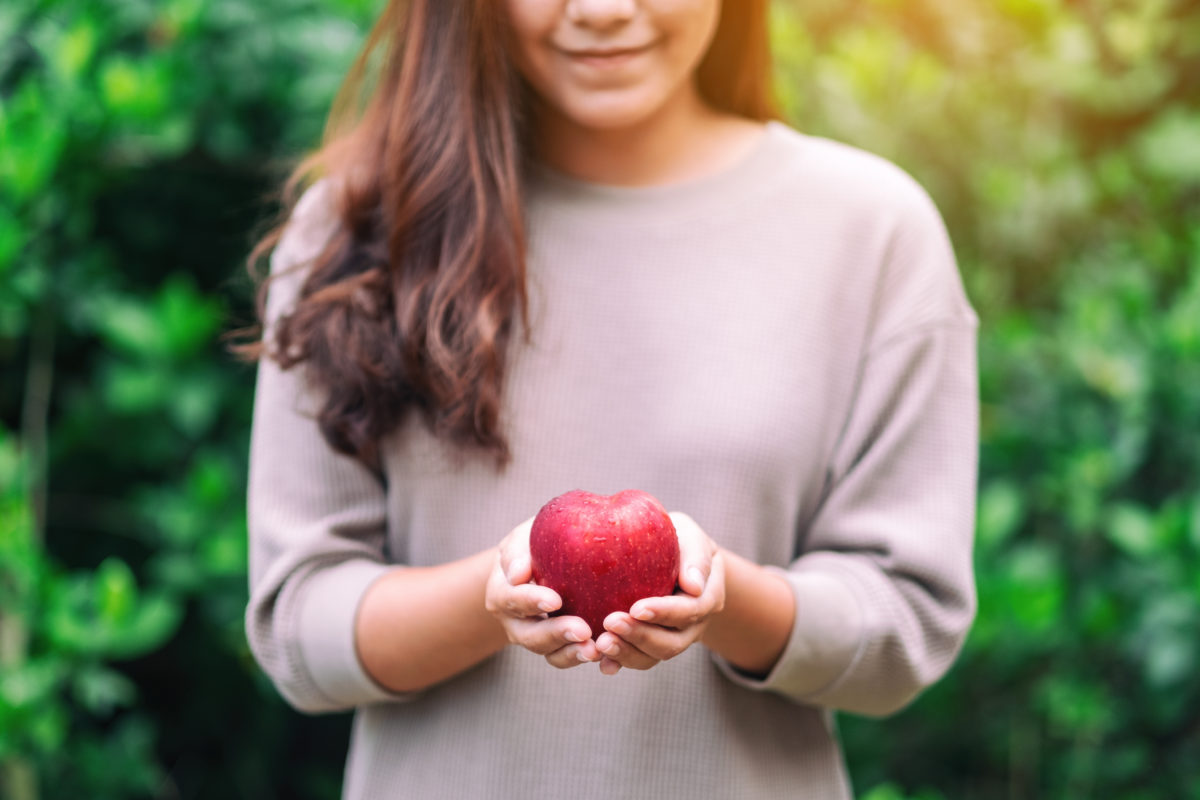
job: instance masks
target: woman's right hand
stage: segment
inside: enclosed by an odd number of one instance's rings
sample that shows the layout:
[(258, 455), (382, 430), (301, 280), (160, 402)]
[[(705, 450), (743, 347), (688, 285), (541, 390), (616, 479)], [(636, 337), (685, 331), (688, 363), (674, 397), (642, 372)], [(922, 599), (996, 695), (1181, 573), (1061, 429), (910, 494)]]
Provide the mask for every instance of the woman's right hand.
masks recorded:
[(603, 656), (596, 647), (587, 623), (578, 616), (548, 617), (549, 613), (559, 609), (562, 603), (560, 596), (553, 590), (533, 583), (529, 539), (533, 519), (531, 518), (512, 530), (499, 544), (494, 565), (487, 583), (485, 598), (485, 608), (498, 619), (510, 641), (544, 657), (551, 665), (563, 669), (597, 661)]

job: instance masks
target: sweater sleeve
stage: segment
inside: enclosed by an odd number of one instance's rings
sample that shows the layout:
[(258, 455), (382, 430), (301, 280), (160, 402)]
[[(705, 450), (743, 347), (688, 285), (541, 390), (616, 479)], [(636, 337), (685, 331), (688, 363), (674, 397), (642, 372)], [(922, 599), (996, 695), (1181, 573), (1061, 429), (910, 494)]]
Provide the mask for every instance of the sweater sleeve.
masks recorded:
[[(345, 710), (367, 703), (399, 698), (376, 684), (359, 664), (354, 641), (354, 621), (359, 601), (371, 583), (394, 567), (385, 563), (386, 493), (381, 478), (357, 461), (330, 449), (315, 421), (316, 397), (303, 378), (303, 363), (285, 371), (265, 356), (258, 365), (249, 455), (248, 514), (250, 596), (245, 619), (248, 642), (255, 659), (287, 701), (298, 710), (311, 713)], [(288, 273), (270, 285), (265, 318), (266, 338), (271, 337), (278, 317), (293, 306), (303, 280), (303, 262), (317, 255), (330, 233), (324, 208), (326, 185), (319, 183), (303, 195), (271, 259), (271, 274)]]
[(823, 498), (803, 532), (798, 557), (780, 573), (790, 582), (796, 604), (794, 626), (784, 652), (769, 674), (760, 680), (750, 679), (719, 658), (718, 664), (730, 679), (746, 687), (776, 691), (800, 702), (875, 716), (893, 714), (944, 674), (959, 652), (976, 612), (972, 559), (978, 452), (977, 318), (963, 294), (952, 251), (939, 216), (923, 193), (913, 206), (914, 222), (893, 248), (891, 271), (881, 279), (891, 307), (878, 310), (876, 332), (861, 362), (857, 388), (827, 470)]

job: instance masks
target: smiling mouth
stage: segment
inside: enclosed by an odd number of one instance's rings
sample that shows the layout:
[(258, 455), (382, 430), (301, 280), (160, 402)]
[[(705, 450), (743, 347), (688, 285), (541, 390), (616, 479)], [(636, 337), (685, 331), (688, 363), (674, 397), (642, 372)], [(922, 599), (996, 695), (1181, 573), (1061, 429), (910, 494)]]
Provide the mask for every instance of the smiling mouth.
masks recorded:
[(572, 61), (594, 67), (613, 67), (626, 63), (647, 52), (653, 47), (653, 43), (637, 48), (601, 50), (563, 51)]
[(566, 51), (569, 55), (581, 57), (608, 57), (640, 52), (648, 49), (651, 45), (647, 44), (639, 47), (627, 48), (595, 49), (590, 50)]

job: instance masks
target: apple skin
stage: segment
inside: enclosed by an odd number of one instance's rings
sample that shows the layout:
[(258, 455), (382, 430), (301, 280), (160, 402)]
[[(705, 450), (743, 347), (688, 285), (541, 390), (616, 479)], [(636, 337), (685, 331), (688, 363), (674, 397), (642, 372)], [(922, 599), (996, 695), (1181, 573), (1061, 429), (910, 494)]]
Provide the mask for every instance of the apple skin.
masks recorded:
[(579, 615), (591, 628), (593, 639), (603, 631), (603, 619), (613, 611), (629, 611), (634, 602), (642, 598), (669, 595), (675, 590), (679, 567), (679, 546), (675, 527), (661, 503), (649, 493), (630, 489), (607, 497), (575, 489), (552, 499), (542, 507), (533, 521), (530, 538), (533, 580), (558, 592), (564, 604), (554, 615)]

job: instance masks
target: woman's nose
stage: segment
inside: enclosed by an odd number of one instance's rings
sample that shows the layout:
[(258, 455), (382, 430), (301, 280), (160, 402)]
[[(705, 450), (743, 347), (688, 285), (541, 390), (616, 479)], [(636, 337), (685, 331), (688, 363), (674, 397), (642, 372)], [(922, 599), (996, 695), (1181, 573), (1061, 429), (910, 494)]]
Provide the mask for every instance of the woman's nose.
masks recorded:
[(627, 21), (635, 15), (637, 8), (637, 0), (568, 0), (566, 14), (569, 21), (583, 26), (599, 28), (605, 28), (615, 24)]

